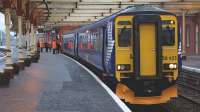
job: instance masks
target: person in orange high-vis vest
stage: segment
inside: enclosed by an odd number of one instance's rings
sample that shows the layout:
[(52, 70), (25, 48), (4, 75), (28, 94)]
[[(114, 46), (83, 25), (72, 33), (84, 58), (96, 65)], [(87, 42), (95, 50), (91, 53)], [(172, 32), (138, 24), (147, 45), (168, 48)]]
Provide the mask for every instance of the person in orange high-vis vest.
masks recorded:
[(57, 47), (57, 43), (55, 39), (52, 41), (52, 45), (53, 53), (54, 55)]
[(40, 47), (42, 53), (43, 51), (44, 45), (43, 41), (40, 41)]
[(51, 40), (49, 40), (48, 43), (48, 47), (51, 53), (52, 45)]
[(40, 43), (38, 39), (37, 44), (37, 52), (40, 52)]

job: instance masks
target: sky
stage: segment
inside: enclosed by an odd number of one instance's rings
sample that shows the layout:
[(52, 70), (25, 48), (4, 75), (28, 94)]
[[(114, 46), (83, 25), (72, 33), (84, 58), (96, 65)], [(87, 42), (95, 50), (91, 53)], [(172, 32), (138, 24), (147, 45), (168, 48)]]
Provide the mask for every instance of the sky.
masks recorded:
[[(4, 32), (5, 32), (5, 18), (4, 14), (0, 12), (0, 30)], [(14, 33), (14, 32), (10, 32), (10, 33), (13, 37)]]

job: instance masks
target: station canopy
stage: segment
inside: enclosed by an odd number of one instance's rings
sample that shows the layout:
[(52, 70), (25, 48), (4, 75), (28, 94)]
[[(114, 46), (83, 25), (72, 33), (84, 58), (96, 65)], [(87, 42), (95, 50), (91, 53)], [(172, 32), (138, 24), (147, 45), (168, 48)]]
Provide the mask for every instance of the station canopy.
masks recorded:
[(80, 25), (87, 24), (91, 22), (99, 20), (116, 12), (123, 8), (125, 8), (128, 6), (145, 4), (146, 5), (151, 5), (159, 7), (169, 11), (178, 14), (176, 15), (180, 15), (184, 12), (189, 15), (192, 15), (197, 13), (200, 12), (200, 0), (30, 0), (31, 3), (36, 4), (40, 4), (36, 7), (44, 12), (43, 13), (43, 14), (39, 21), (40, 21), (41, 25), (48, 27), (49, 26), (53, 26), (74, 25)]

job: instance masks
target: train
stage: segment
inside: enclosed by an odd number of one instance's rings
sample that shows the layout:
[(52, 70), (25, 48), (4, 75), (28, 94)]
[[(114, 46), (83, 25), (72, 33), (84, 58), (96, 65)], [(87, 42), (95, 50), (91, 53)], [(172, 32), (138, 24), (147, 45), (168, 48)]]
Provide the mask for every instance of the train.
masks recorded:
[(137, 105), (152, 105), (165, 103), (171, 99), (177, 97), (177, 90), (176, 83), (181, 66), (181, 41), (178, 35), (178, 24), (176, 15), (157, 7), (145, 5), (134, 6), (130, 6), (100, 20), (87, 25), (85, 25), (70, 32), (63, 33), (62, 38), (62, 43), (63, 53), (85, 61), (103, 72), (103, 76), (116, 83), (115, 94), (122, 100), (130, 104)]

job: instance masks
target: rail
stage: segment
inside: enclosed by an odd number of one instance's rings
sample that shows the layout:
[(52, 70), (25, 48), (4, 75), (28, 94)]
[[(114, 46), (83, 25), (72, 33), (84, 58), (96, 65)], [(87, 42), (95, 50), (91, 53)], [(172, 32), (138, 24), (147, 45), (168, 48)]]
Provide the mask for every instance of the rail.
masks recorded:
[(180, 96), (175, 100), (173, 101), (177, 103), (173, 103), (177, 108), (178, 110), (175, 112), (189, 112), (187, 111), (194, 112), (200, 112), (200, 73), (195, 69), (183, 69), (181, 72), (181, 73), (177, 82), (178, 88), (178, 92), (179, 92), (178, 96)]

